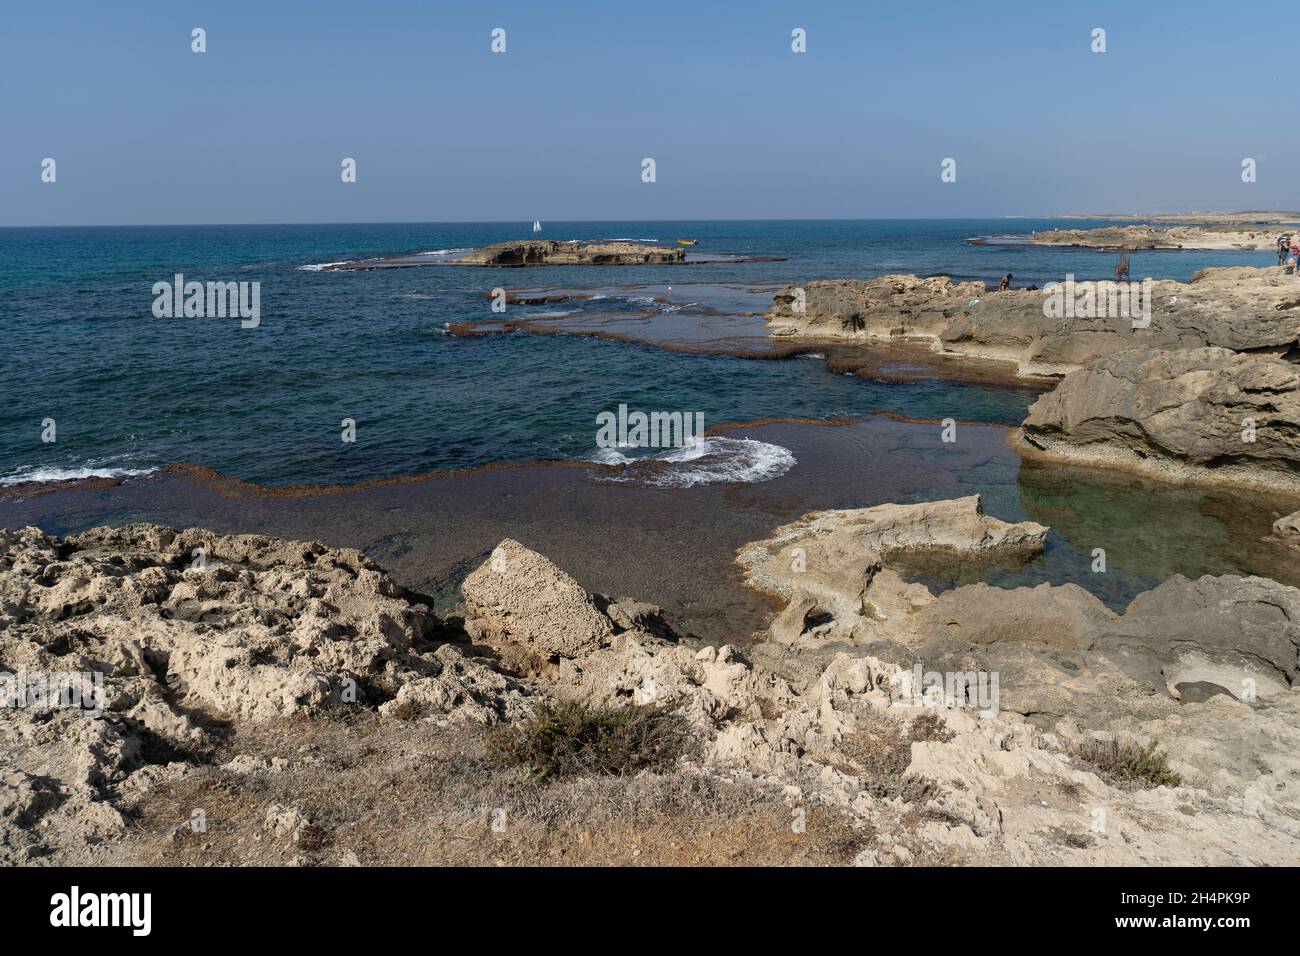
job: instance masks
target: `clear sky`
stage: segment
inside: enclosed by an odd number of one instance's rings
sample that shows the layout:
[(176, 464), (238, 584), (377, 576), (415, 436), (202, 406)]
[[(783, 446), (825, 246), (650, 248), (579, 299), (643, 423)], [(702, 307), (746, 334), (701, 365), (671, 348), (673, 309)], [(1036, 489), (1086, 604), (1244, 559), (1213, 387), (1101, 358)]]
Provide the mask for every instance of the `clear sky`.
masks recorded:
[[(1288, 5), (1212, 2), (1012, 0), (785, 2), (742, 0), (550, 2), (151, 0), (9, 1), (0, 24), (0, 225), (485, 220), (942, 217), (1300, 207), (1300, 89), (1296, 72), (1300, 11)], [(357, 159), (358, 182), (340, 182), (342, 158)], [(207, 53), (191, 52), (192, 28), (207, 30)], [(807, 30), (807, 53), (791, 52), (791, 30)], [(940, 162), (957, 160), (957, 182), (941, 183)], [(506, 29), (506, 53), (489, 49), (494, 27)], [(45, 157), (57, 161), (57, 183), (40, 181)], [(640, 181), (644, 157), (656, 159), (656, 183)], [(1242, 183), (1241, 162), (1256, 159), (1257, 182)], [(1106, 53), (1091, 52), (1095, 27), (1106, 29)]]

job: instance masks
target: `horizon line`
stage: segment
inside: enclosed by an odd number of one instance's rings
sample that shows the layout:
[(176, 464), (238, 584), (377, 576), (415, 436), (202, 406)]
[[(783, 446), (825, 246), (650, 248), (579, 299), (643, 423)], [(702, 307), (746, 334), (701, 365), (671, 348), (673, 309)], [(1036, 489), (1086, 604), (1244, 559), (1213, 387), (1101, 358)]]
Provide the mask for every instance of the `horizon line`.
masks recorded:
[[(880, 216), (779, 218), (763, 217), (684, 219), (669, 218), (581, 219), (553, 219), (548, 221), (558, 224), (609, 223), (642, 223), (815, 222), (913, 221), (966, 221), (996, 219), (1019, 220), (1048, 220), (1090, 218), (1100, 220), (1139, 217), (1157, 217), (1205, 215), (1245, 215), (1253, 213), (1300, 215), (1281, 210), (1259, 210), (1221, 211), (1199, 210), (1185, 213), (1056, 213), (1045, 215), (1007, 214), (980, 216)], [(317, 220), (238, 222), (103, 223), (23, 224), (0, 225), (0, 229), (127, 228), (174, 228), (272, 226), (493, 225), (531, 223), (534, 219), (432, 220)]]

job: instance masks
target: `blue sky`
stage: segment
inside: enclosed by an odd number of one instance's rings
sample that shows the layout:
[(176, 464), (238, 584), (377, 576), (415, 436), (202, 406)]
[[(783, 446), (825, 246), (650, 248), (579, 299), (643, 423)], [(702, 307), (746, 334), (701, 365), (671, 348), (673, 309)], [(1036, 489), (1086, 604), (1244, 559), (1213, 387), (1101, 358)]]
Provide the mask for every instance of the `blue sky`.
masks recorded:
[[(1093, 212), (1300, 207), (1300, 129), (1294, 67), (1298, 19), (1287, 7), (1192, 2), (788, 2), (450, 2), (298, 1), (8, 3), (0, 33), (0, 225), (582, 219), (965, 217)], [(341, 158), (357, 159), (358, 183), (340, 182)], [(507, 53), (489, 51), (492, 28), (507, 29)], [(790, 31), (806, 28), (808, 53), (791, 53)], [(207, 30), (208, 53), (191, 53), (190, 31)], [(40, 182), (44, 157), (57, 159), (57, 184)], [(940, 182), (940, 161), (957, 159), (957, 182)], [(1094, 27), (1107, 29), (1107, 53), (1089, 49)], [(641, 182), (642, 158), (656, 159), (657, 183)], [(1244, 157), (1257, 160), (1257, 182), (1240, 181)]]

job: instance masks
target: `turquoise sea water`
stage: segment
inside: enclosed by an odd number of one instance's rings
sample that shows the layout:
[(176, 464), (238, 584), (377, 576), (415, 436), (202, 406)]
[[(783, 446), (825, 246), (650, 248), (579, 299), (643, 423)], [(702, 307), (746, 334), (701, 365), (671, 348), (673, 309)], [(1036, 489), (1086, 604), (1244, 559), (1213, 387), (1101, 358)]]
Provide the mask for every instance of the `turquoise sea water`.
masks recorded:
[[(767, 361), (692, 355), (584, 338), (522, 334), (462, 339), (445, 334), (446, 323), (493, 319), (483, 295), (494, 286), (601, 286), (642, 283), (791, 282), (909, 272), (991, 280), (1010, 270), (1018, 285), (1110, 276), (1115, 256), (1107, 253), (965, 244), (967, 237), (1053, 228), (1061, 223), (1028, 220), (892, 221), (547, 223), (541, 237), (561, 239), (701, 239), (700, 252), (781, 257), (786, 261), (650, 267), (570, 267), (488, 270), (443, 266), (373, 272), (312, 271), (305, 266), (367, 257), (465, 248), (531, 235), (528, 223), (0, 229), (4, 388), (0, 389), (0, 481), (123, 474), (189, 461), (262, 485), (341, 484), (499, 462), (593, 457), (597, 414), (618, 407), (702, 412), (708, 425), (778, 416), (825, 418), (885, 413), (1017, 425), (1032, 395), (1023, 391), (931, 381), (887, 385), (830, 373), (816, 358)], [(261, 282), (261, 325), (243, 330), (236, 318), (154, 318), (152, 285), (178, 273), (188, 280)], [(1268, 265), (1269, 253), (1134, 253), (1131, 274), (1185, 279), (1206, 265)], [(356, 420), (356, 442), (339, 440), (344, 418)], [(56, 441), (42, 442), (44, 420), (56, 422)]]

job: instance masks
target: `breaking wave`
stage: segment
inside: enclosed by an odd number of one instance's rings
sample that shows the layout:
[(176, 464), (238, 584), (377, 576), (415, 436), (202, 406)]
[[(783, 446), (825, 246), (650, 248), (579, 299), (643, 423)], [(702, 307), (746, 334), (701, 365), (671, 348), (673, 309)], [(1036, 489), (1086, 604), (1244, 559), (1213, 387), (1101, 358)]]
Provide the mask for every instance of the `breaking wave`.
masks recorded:
[(330, 267), (342, 265), (351, 260), (343, 260), (345, 261), (322, 263), (303, 265), (299, 267), (299, 271), (322, 271)]
[(631, 458), (616, 449), (600, 448), (591, 460), (600, 464), (619, 468), (619, 472), (597, 475), (598, 480), (662, 487), (689, 487), (697, 485), (731, 482), (754, 483), (778, 478), (788, 472), (797, 462), (791, 451), (785, 447), (757, 440), (709, 437), (700, 445), (672, 449), (641, 458)]
[(98, 478), (109, 478), (113, 479), (135, 477), (152, 473), (156, 468), (133, 468), (98, 465), (92, 462), (83, 466), (66, 468), (34, 466), (20, 469), (12, 474), (0, 477), (0, 486), (5, 486), (33, 482), (52, 482)]

